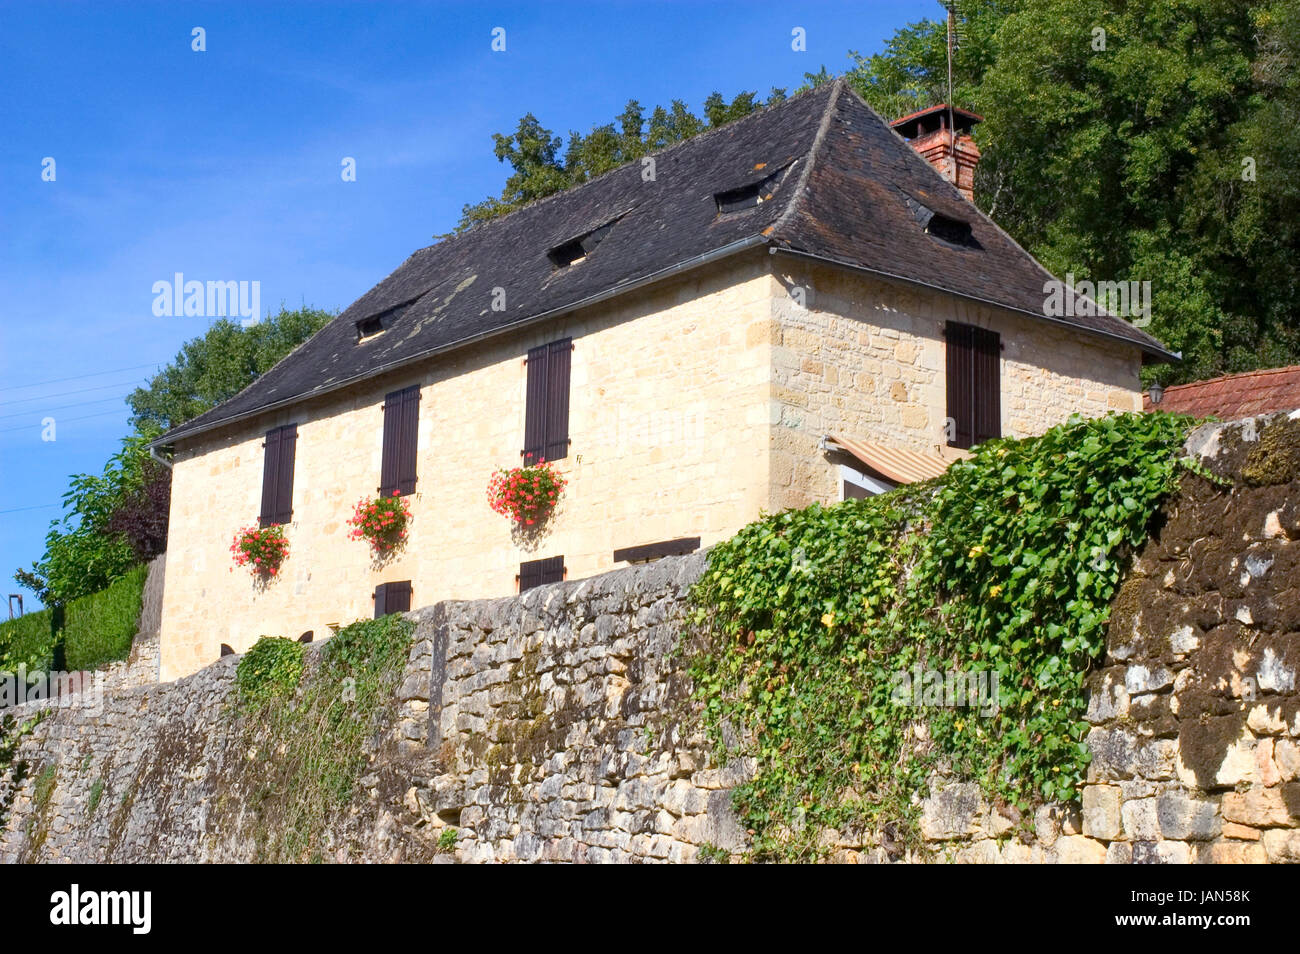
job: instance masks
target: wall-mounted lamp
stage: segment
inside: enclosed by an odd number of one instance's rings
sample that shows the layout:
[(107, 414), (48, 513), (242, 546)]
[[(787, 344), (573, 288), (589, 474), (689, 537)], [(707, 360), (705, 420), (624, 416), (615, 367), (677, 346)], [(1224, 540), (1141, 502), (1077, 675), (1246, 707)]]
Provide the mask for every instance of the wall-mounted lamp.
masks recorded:
[(1149, 397), (1152, 405), (1156, 405), (1160, 404), (1163, 398), (1163, 386), (1157, 382), (1151, 384), (1148, 390)]

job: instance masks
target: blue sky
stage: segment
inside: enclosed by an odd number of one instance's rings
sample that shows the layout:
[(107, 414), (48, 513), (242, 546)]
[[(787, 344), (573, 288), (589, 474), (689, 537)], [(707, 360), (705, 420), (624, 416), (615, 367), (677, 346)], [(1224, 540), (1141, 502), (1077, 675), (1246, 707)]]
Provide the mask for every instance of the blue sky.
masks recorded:
[[(154, 317), (152, 285), (182, 271), (187, 279), (259, 281), (263, 312), (285, 305), (342, 309), (458, 219), (462, 205), (499, 192), (507, 171), (492, 155), (491, 133), (512, 131), (521, 115), (530, 111), (560, 135), (614, 119), (630, 97), (648, 107), (681, 97), (698, 111), (707, 94), (799, 87), (805, 72), (848, 67), (848, 49), (875, 53), (896, 28), (943, 12), (935, 0), (855, 0), (756, 7), (751, 3), (308, 3), (6, 4), (0, 7), (0, 282), (0, 595), (18, 591), (11, 572), (40, 558), (45, 532), (73, 472), (99, 472), (128, 430), (124, 395), (208, 326), (208, 318)], [(357, 181), (341, 181), (342, 157), (356, 158)], [(491, 51), (492, 29), (506, 29), (506, 52)], [(206, 52), (191, 50), (192, 28), (206, 30)], [(791, 50), (793, 28), (806, 30), (807, 52)], [(56, 440), (43, 442), (40, 421), (55, 417)], [(44, 157), (55, 159), (55, 181), (41, 181)]]

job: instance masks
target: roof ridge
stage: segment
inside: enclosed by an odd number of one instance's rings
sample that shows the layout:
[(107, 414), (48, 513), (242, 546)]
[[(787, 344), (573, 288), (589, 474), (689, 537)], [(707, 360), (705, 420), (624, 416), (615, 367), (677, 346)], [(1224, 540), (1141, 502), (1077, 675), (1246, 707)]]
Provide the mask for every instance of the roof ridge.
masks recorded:
[(765, 235), (775, 235), (792, 218), (801, 202), (809, 179), (828, 132), (834, 111), (840, 95), (847, 82), (843, 77), (839, 77), (831, 84), (831, 90), (816, 132), (806, 154), (807, 160), (802, 168), (786, 205), (781, 214), (765, 231)]
[[(718, 126), (708, 127), (694, 135), (644, 154), (639, 159), (661, 157), (673, 151), (689, 145), (699, 143), (724, 131), (731, 130), (771, 111), (781, 110), (800, 100), (807, 98), (822, 91), (823, 86), (815, 86), (796, 93), (779, 103), (764, 105), (746, 115)], [(474, 225), (462, 232), (448, 233), (445, 242), (468, 236), (502, 222), (523, 211), (536, 208), (552, 200), (575, 193), (623, 170), (638, 159), (631, 159), (587, 180), (530, 201), (501, 215)], [(416, 250), (412, 255), (444, 243), (436, 242)], [(840, 78), (827, 85), (834, 86), (845, 82)]]

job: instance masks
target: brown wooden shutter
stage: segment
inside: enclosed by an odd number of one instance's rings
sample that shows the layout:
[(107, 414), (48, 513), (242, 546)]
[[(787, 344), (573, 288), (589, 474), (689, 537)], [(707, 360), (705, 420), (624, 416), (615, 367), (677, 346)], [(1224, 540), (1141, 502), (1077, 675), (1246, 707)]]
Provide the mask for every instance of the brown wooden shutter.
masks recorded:
[(296, 448), (296, 425), (289, 425), (266, 432), (264, 449), (264, 467), (261, 510), (258, 523), (263, 527), (273, 524), (288, 524), (292, 518), (293, 483)]
[(386, 394), (384, 406), (384, 425), (381, 467), (380, 493), (386, 496), (396, 491), (403, 495), (414, 492), (417, 479), (417, 453), (420, 389), (418, 385)]
[(547, 373), (549, 346), (545, 345), (530, 349), (527, 356), (527, 371), (525, 433), (523, 454), (525, 465), (541, 458), (545, 451), (547, 414), (546, 409), (548, 389)]
[(414, 492), (417, 478), (417, 452), (420, 391), (418, 385), (406, 389), (403, 393), (400, 415), (401, 425), (398, 480), (398, 488), (403, 495)]
[(954, 435), (948, 444), (960, 448), (970, 448), (973, 444), (973, 355), (972, 326), (948, 321), (945, 331), (946, 355), (947, 417), (955, 423)]
[(520, 563), (518, 579), (519, 592), (522, 593), (538, 585), (540, 574), (539, 561), (527, 561)]
[(387, 584), (388, 589), (386, 601), (386, 608), (388, 613), (396, 613), (409, 612), (411, 608), (412, 585), (410, 581), (401, 581)]
[(280, 462), (279, 448), (281, 431), (277, 428), (266, 433), (264, 443), (264, 465), (261, 506), (258, 525), (265, 527), (274, 522), (279, 486), (278, 474)]
[(572, 355), (572, 338), (568, 338), (530, 349), (527, 358), (527, 375), (524, 456), (526, 464), (542, 459), (552, 461), (567, 458), (569, 443), (569, 402)]
[(381, 584), (377, 586), (374, 594), (375, 612), (375, 618), (394, 613), (409, 612), (411, 607), (412, 587), (410, 580)]
[(1000, 368), (1001, 353), (1000, 336), (995, 332), (965, 324), (949, 322), (946, 326), (947, 415), (955, 422), (955, 437), (949, 442), (953, 447), (968, 448), (1001, 435)]
[(974, 392), (976, 396), (973, 425), (974, 429), (974, 444), (1001, 437), (1000, 370), (1001, 348), (999, 335), (995, 332), (975, 328), (974, 369)]
[(544, 460), (557, 461), (567, 457), (569, 442), (569, 406), (572, 351), (572, 340), (567, 338), (550, 344), (547, 365), (546, 443), (544, 449)]
[(519, 573), (519, 592), (522, 593), (534, 587), (564, 581), (564, 560), (563, 555), (549, 558), (521, 563)]
[(399, 465), (402, 391), (386, 394), (384, 405), (383, 428), (383, 443), (381, 461), (381, 477), (379, 490), (381, 494), (386, 496), (399, 489)]

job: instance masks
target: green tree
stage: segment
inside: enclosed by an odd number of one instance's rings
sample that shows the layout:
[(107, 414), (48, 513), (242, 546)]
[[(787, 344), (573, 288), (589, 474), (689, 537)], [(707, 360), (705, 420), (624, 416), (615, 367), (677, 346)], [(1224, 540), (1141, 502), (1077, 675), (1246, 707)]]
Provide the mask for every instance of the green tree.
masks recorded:
[(283, 309), (276, 315), (246, 328), (228, 319), (217, 320), (203, 335), (186, 342), (174, 360), (155, 375), (147, 387), (137, 389), (126, 398), (132, 412), (131, 422), (140, 433), (155, 427), (159, 433), (175, 427), (232, 397), (318, 331), (334, 317), (334, 313), (304, 306), (292, 311)]
[[(1299, 288), (1300, 121), (1300, 15), (1293, 0), (1149, 0), (1141, 3), (1104, 0), (969, 0), (958, 3), (960, 42), (954, 61), (954, 102), (985, 115), (975, 134), (983, 154), (976, 178), (976, 201), (1053, 272), (1082, 279), (1151, 281), (1153, 294), (1151, 331), (1186, 358), (1182, 364), (1148, 370), (1148, 376), (1169, 383), (1300, 360)], [(888, 119), (946, 99), (946, 24), (924, 20), (899, 31), (877, 56), (856, 59), (849, 81)], [(1256, 181), (1243, 180), (1243, 161), (1253, 159)]]
[(147, 449), (148, 435), (133, 435), (123, 440), (121, 449), (109, 460), (101, 474), (79, 474), (71, 476), (69, 488), (63, 497), (64, 514), (50, 524), (44, 556), (28, 571), (20, 569), (14, 576), (20, 584), (33, 590), (41, 601), (48, 605), (60, 605), (102, 589), (139, 562), (126, 535), (110, 531), (109, 525), (119, 507), (146, 481), (152, 463)]

